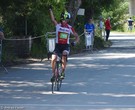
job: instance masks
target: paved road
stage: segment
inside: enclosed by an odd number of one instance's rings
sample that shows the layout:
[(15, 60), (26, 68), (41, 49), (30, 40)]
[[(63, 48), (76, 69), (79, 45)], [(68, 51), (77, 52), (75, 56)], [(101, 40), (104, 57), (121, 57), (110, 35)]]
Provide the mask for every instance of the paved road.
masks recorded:
[(110, 40), (112, 40), (113, 44), (110, 48), (96, 52), (92, 54), (88, 52), (83, 54), (70, 56), (66, 72), (66, 78), (64, 81), (60, 92), (51, 93), (51, 85), (50, 81), (51, 73), (50, 62), (46, 61), (42, 62), (25, 65), (15, 66), (17, 67), (8, 68), (9, 74), (5, 74), (4, 70), (0, 70), (0, 110), (135, 110), (135, 35), (111, 34)]

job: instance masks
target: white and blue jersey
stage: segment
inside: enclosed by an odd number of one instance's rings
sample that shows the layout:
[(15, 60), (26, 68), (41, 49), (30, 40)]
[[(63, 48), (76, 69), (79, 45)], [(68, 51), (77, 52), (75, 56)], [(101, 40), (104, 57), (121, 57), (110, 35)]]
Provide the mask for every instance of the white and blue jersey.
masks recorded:
[(90, 24), (88, 23), (84, 25), (84, 29), (86, 29), (86, 32), (90, 33), (94, 31), (95, 27), (94, 24)]

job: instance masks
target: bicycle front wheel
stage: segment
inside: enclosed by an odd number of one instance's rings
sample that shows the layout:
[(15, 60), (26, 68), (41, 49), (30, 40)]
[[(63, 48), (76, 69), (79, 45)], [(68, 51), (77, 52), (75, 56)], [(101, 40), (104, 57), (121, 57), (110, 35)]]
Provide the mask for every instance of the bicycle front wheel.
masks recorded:
[(57, 80), (57, 91), (59, 91), (61, 87), (62, 83), (62, 79), (59, 77)]
[(55, 77), (54, 83), (53, 81), (52, 84), (52, 92), (53, 94), (55, 90), (58, 91), (59, 91), (61, 87), (62, 81), (60, 78), (61, 77)]
[(60, 69), (59, 64), (59, 62), (56, 62), (55, 72), (54, 77), (54, 81), (52, 83), (52, 93), (54, 93), (54, 90), (59, 91), (61, 86), (61, 81), (59, 73), (59, 67)]
[(55, 83), (56, 82), (52, 82), (52, 86), (51, 90), (52, 88), (52, 93), (54, 93)]

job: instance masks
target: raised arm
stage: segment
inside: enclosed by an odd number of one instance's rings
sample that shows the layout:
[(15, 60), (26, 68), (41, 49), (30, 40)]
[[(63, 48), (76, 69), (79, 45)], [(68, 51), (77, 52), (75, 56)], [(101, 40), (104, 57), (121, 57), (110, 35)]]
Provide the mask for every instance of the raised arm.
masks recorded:
[(50, 13), (51, 21), (55, 24), (53, 25), (57, 25), (57, 21), (55, 19), (52, 9), (51, 8), (49, 9)]

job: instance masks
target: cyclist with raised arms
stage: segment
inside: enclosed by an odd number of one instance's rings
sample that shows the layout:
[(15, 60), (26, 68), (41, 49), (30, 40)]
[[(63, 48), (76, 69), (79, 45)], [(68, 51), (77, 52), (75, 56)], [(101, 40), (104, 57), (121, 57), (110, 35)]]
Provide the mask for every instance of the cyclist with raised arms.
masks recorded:
[(59, 24), (55, 19), (51, 6), (49, 10), (50, 12), (51, 20), (54, 24), (56, 28), (56, 43), (54, 51), (52, 55), (51, 63), (53, 75), (51, 79), (52, 83), (54, 80), (55, 66), (57, 54), (60, 54), (58, 53), (62, 54), (62, 69), (61, 78), (64, 79), (65, 75), (64, 71), (65, 71), (66, 66), (67, 56), (69, 53), (70, 49), (69, 44), (70, 34), (72, 34), (75, 38), (75, 42), (71, 44), (75, 45), (78, 41), (79, 43), (79, 37), (77, 33), (75, 31), (73, 27), (68, 24), (68, 22), (71, 16), (69, 15), (71, 14), (66, 11), (61, 14), (60, 19), (61, 19)]

